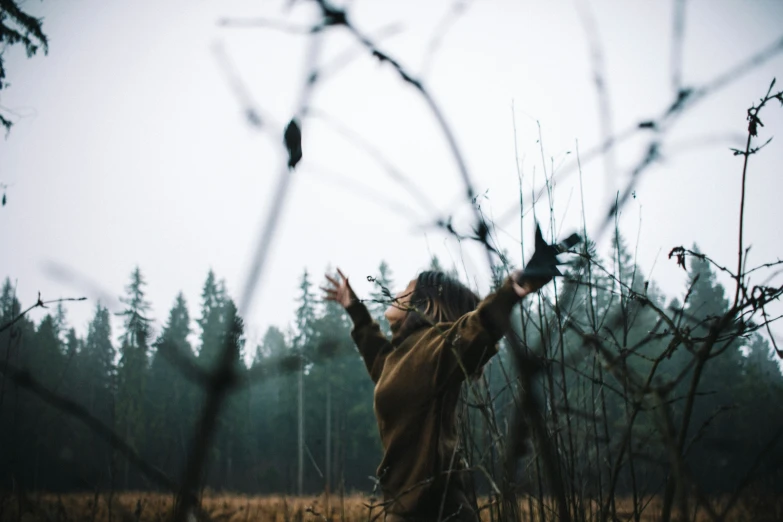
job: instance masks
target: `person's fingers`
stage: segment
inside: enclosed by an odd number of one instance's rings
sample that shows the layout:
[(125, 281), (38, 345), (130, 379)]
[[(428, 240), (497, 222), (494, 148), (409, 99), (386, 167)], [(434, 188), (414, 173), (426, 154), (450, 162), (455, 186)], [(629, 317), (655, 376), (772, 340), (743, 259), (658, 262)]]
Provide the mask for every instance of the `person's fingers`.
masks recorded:
[(338, 274), (347, 282), (347, 278), (348, 279), (344, 274), (338, 266), (337, 270)]
[(341, 286), (340, 285), (340, 283), (333, 278), (327, 274), (326, 275), (326, 279), (331, 283), (337, 287)]
[(335, 294), (337, 293), (336, 290), (329, 288), (324, 287), (320, 287), (321, 290), (328, 294)]

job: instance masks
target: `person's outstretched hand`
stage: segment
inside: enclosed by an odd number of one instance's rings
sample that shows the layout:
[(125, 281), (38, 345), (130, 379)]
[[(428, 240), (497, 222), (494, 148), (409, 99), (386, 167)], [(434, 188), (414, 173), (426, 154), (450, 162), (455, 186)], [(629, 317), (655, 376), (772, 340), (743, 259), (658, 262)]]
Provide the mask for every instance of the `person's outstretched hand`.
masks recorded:
[(321, 287), (325, 294), (323, 298), (327, 301), (333, 301), (339, 304), (345, 308), (349, 307), (353, 303), (357, 301), (357, 297), (350, 285), (348, 279), (338, 267), (337, 271), (341, 280), (342, 281), (337, 281), (328, 274), (326, 274), (326, 279), (330, 282), (330, 287)]
[(515, 291), (520, 298), (524, 298), (528, 294), (536, 292), (548, 283), (553, 278), (539, 277), (531, 278), (526, 275), (523, 270), (519, 269), (513, 271), (510, 276), (513, 282), (513, 286)]
[(524, 270), (515, 270), (511, 275), (517, 295), (521, 298), (540, 289), (556, 276), (563, 276), (557, 267), (558, 264), (563, 264), (556, 258), (558, 254), (566, 252), (581, 241), (581, 237), (574, 233), (559, 243), (550, 245), (543, 238), (539, 225), (536, 222), (535, 241), (535, 251)]

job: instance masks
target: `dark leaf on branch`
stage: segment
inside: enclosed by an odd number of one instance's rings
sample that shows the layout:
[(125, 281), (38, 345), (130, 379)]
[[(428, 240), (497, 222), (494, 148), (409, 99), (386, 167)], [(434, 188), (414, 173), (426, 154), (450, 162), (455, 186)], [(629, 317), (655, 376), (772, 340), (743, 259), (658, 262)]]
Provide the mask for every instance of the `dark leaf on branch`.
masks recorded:
[(668, 258), (676, 257), (677, 264), (683, 268), (683, 270), (687, 271), (685, 260), (685, 250), (682, 246), (678, 246), (673, 248), (669, 253)]
[(563, 264), (558, 260), (556, 256), (561, 253), (565, 252), (580, 242), (582, 238), (577, 234), (572, 234), (558, 244), (552, 245), (547, 244), (543, 237), (539, 225), (536, 223), (535, 242), (535, 252), (524, 270), (523, 277), (538, 278), (544, 278), (549, 279), (555, 276), (563, 276), (557, 267), (558, 264)]
[(301, 131), (299, 126), (295, 119), (292, 119), (287, 126), (285, 131), (284, 140), (289, 156), (288, 166), (291, 169), (295, 168), (296, 164), (302, 159)]
[(748, 130), (751, 136), (755, 137), (758, 136), (758, 126), (764, 126), (760, 119), (754, 114), (749, 114), (748, 118), (749, 124)]
[(690, 88), (683, 88), (678, 91), (677, 98), (668, 110), (668, 114), (671, 114), (677, 112), (682, 109), (685, 103), (690, 97), (694, 90)]
[(323, 25), (325, 26), (348, 25), (347, 16), (345, 10), (339, 9), (330, 5), (325, 2), (319, 2), (322, 11)]
[(487, 224), (482, 220), (479, 224), (479, 226), (474, 230), (476, 234), (477, 238), (480, 242), (484, 243), (486, 242), (489, 231)]
[[(10, 131), (11, 127), (13, 126), (13, 122), (10, 120), (4, 117), (0, 113), (0, 125), (5, 128), (6, 132), (6, 137)], [(2, 88), (2, 82), (0, 82), (0, 88)]]

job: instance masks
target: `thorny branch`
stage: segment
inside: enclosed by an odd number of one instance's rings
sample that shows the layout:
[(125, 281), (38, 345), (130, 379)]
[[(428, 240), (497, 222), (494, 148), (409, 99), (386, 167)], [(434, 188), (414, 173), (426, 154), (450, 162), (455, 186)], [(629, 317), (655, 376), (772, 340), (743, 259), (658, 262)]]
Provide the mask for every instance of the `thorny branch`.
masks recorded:
[[(610, 464), (609, 494), (600, 505), (601, 520), (606, 520), (615, 510), (612, 502), (620, 468), (632, 452), (632, 430), (639, 411), (657, 411), (659, 431), (668, 448), (673, 479), (667, 487), (667, 504), (664, 515), (668, 519), (672, 500), (678, 499), (683, 518), (688, 516), (687, 487), (713, 519), (722, 520), (738, 498), (738, 490), (720, 515), (714, 511), (693, 482), (682, 460), (690, 447), (685, 445), (694, 400), (703, 393), (698, 391), (699, 376), (719, 343), (722, 349), (741, 336), (770, 324), (764, 307), (783, 295), (783, 287), (745, 286), (747, 275), (757, 270), (780, 266), (780, 260), (747, 270), (742, 232), (748, 159), (764, 147), (752, 147), (752, 137), (757, 137), (760, 111), (773, 98), (783, 102), (783, 92), (772, 94), (774, 81), (760, 103), (748, 110), (748, 136), (745, 151), (734, 151), (744, 157), (740, 211), (738, 266), (734, 273), (702, 254), (677, 246), (670, 254), (685, 268), (685, 256), (697, 256), (733, 277), (737, 284), (733, 304), (723, 316), (702, 320), (710, 333), (700, 337), (682, 325), (686, 310), (667, 311), (636, 290), (584, 253), (576, 272), (587, 272), (587, 281), (580, 277), (566, 280), (574, 290), (585, 284), (591, 291), (597, 286), (590, 277), (592, 267), (604, 271), (619, 288), (619, 298), (652, 310), (659, 318), (656, 328), (630, 348), (622, 339), (612, 338), (613, 350), (599, 331), (625, 326), (623, 316), (605, 317), (602, 328), (594, 314), (590, 325), (580, 324), (562, 303), (573, 303), (566, 294), (553, 303), (540, 296), (540, 307), (552, 312), (562, 328), (574, 333), (618, 383), (616, 388), (603, 381), (603, 375), (589, 377), (596, 384), (629, 397), (630, 407), (623, 436), (614, 453), (605, 457)], [(147, 476), (168, 489), (179, 491), (174, 520), (183, 521), (196, 503), (206, 455), (214, 433), (216, 419), (227, 394), (234, 388), (268, 376), (270, 366), (262, 366), (254, 373), (240, 374), (235, 370), (237, 343), (241, 322), (238, 318), (229, 327), (217, 367), (209, 371), (199, 368), (174, 349), (161, 352), (188, 377), (207, 389), (207, 398), (179, 486), (144, 460), (125, 442), (82, 407), (45, 389), (27, 374), (5, 363), (0, 368), (1, 373), (54, 407), (71, 414), (109, 442)], [(510, 331), (506, 335), (519, 377), (515, 398), (516, 409), (508, 438), (513, 442), (506, 447), (504, 476), (500, 487), (493, 482), (494, 489), (513, 498), (514, 467), (524, 451), (519, 441), (531, 436), (538, 451), (533, 461), (541, 462), (560, 520), (567, 521), (577, 516), (577, 507), (568, 505), (566, 480), (567, 468), (573, 469), (573, 463), (563, 463), (557, 439), (547, 425), (547, 416), (533, 394), (541, 374), (551, 365), (564, 364), (562, 335), (560, 341), (561, 359), (545, 354), (544, 338), (549, 328), (542, 319), (537, 327), (542, 338), (539, 346), (529, 348), (524, 337)], [(475, 211), (476, 223), (473, 236), (458, 234), (448, 220), (438, 220), (441, 227), (459, 239), (470, 238), (484, 245), (491, 270), (495, 268), (494, 255), (505, 261), (490, 243), (490, 229), (475, 203), (475, 191), (463, 155), (443, 112), (421, 78), (416, 77), (355, 26), (346, 12), (323, 0), (313, 0), (320, 8), (321, 21), (307, 28), (262, 20), (223, 21), (223, 25), (265, 27), (308, 35), (312, 44), (305, 81), (295, 118), (314, 117), (318, 114), (309, 110), (309, 101), (320, 73), (316, 58), (318, 40), (327, 28), (343, 27), (376, 59), (393, 67), (403, 81), (423, 97), (448, 144), (463, 183), (465, 196)], [(602, 143), (584, 156), (586, 160), (607, 154), (615, 147), (639, 132), (648, 131), (654, 133), (639, 163), (631, 170), (631, 177), (594, 237), (598, 236), (626, 202), (643, 172), (660, 159), (663, 137), (681, 115), (705, 97), (783, 50), (783, 37), (765, 49), (699, 88), (683, 87), (680, 58), (685, 2), (678, 0), (675, 18), (672, 84), (676, 91), (674, 101), (657, 117), (614, 135), (606, 125)], [(239, 316), (248, 313), (278, 225), (277, 220), (287, 196), (292, 173), (284, 168), (279, 175), (275, 198), (260, 235), (243, 290)], [(669, 398), (674, 382), (654, 383), (657, 367), (683, 346), (694, 358), (675, 382), (693, 370), (690, 391), (686, 397)], [(672, 337), (667, 349), (653, 359), (647, 377), (638, 376), (626, 363), (644, 344), (667, 335)], [(235, 92), (246, 108), (249, 124), (260, 127), (266, 122), (235, 75), (230, 72)], [(38, 302), (1, 327), (0, 333), (11, 327), (33, 308), (64, 301), (78, 301), (86, 298), (42, 301), (39, 294)], [(687, 403), (677, 430), (670, 413), (671, 403), (683, 399)], [(779, 433), (760, 454), (747, 473), (749, 478), (765, 453), (779, 440)], [(387, 162), (386, 168), (414, 193), (418, 191)], [(607, 417), (586, 412), (582, 417), (596, 425)], [(551, 189), (556, 174), (553, 170), (539, 193)], [(750, 320), (759, 310), (765, 321), (753, 325)], [(579, 165), (556, 172), (560, 179)], [(298, 356), (287, 364), (297, 367), (302, 363)], [(566, 407), (566, 418), (578, 410)], [(594, 67), (599, 68), (600, 56), (594, 56)], [(602, 76), (596, 72), (596, 82), (601, 88)], [(691, 442), (701, 437), (706, 422)], [(530, 317), (522, 312), (523, 327)], [(362, 148), (372, 150), (368, 143), (359, 143)], [(426, 196), (420, 194), (420, 203), (426, 204)]]
[(85, 301), (87, 297), (71, 298), (63, 298), (45, 301), (43, 301), (39, 291), (36, 303), (27, 308), (5, 324), (0, 327), (0, 333), (10, 328), (32, 310), (38, 308), (47, 308), (47, 305), (65, 302), (80, 301)]

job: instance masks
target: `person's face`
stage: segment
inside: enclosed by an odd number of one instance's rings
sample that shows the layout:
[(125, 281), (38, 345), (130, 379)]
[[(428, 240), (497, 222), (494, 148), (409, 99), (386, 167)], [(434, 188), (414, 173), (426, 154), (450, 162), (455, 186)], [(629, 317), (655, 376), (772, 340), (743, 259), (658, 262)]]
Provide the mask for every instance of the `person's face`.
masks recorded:
[(409, 283), (405, 289), (404, 289), (396, 295), (396, 300), (392, 302), (385, 312), (384, 315), (394, 332), (408, 314), (407, 309), (417, 280), (413, 279)]

